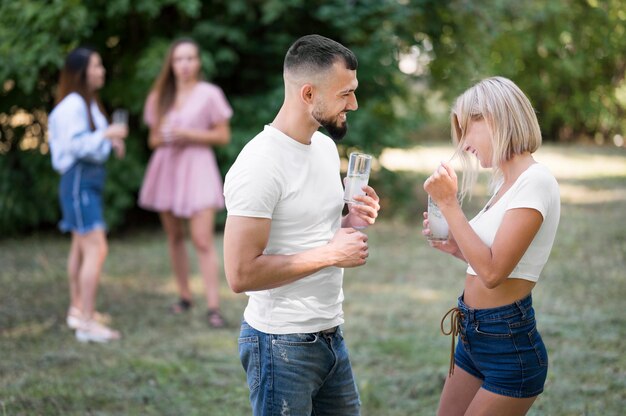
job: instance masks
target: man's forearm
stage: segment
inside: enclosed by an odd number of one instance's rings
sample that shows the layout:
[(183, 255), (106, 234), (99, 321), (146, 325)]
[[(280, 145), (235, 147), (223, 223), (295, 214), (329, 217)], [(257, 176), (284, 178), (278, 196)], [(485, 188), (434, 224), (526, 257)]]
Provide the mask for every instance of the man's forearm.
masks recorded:
[(325, 245), (292, 255), (260, 255), (250, 261), (238, 263), (232, 267), (227, 267), (227, 279), (232, 290), (238, 293), (246, 291), (253, 291), (271, 289), (285, 285), (315, 273), (322, 269), (333, 265), (333, 260)]

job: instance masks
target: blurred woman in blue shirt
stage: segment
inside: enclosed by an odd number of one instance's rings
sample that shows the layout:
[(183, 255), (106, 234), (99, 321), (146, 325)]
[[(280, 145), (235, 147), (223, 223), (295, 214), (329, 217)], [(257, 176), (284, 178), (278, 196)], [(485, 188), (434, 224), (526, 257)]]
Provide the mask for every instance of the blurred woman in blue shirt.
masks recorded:
[(67, 325), (76, 331), (77, 340), (84, 342), (106, 342), (120, 338), (120, 333), (106, 326), (106, 317), (94, 311), (98, 283), (107, 253), (106, 226), (102, 213), (102, 194), (105, 178), (105, 163), (113, 149), (117, 157), (123, 157), (125, 150), (124, 140), (129, 132), (127, 126), (119, 124), (109, 125), (97, 92), (105, 83), (105, 71), (99, 54), (92, 49), (81, 47), (69, 53), (60, 75), (55, 107), (49, 116), (48, 125), (53, 168), (62, 175), (58, 192), (63, 216), (58, 226), (63, 232), (72, 232), (72, 241), (67, 263), (70, 288), (70, 305), (67, 317)]

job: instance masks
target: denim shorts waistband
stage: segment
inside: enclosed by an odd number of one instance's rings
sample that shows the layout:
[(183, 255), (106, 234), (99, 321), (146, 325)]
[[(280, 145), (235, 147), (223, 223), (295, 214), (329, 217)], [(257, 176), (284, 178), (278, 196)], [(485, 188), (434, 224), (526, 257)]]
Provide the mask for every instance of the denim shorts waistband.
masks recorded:
[(475, 309), (468, 306), (463, 302), (463, 294), (458, 299), (458, 308), (463, 315), (471, 321), (490, 319), (497, 319), (510, 317), (518, 315), (526, 315), (533, 312), (532, 305), (532, 296), (530, 293), (528, 296), (513, 303), (493, 308), (479, 309)]

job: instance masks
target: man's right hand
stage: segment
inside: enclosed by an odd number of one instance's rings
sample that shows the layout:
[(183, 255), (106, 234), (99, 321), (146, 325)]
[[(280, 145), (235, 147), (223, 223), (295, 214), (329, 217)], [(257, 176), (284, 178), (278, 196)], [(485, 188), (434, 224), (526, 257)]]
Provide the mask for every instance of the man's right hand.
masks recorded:
[(366, 263), (366, 260), (369, 254), (367, 241), (368, 239), (367, 235), (352, 228), (340, 228), (329, 242), (327, 248), (331, 250), (335, 266), (347, 268), (360, 266)]

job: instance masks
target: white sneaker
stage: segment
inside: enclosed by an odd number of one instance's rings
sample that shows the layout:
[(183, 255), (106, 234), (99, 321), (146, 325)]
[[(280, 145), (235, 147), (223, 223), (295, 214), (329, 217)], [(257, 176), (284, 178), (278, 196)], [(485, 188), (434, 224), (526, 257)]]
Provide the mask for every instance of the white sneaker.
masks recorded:
[(66, 319), (66, 323), (70, 329), (74, 330), (78, 329), (81, 323), (82, 319), (82, 314), (80, 310), (78, 308), (74, 307), (70, 307), (68, 311)]
[(78, 341), (86, 343), (90, 342), (103, 343), (115, 340), (119, 340), (121, 336), (120, 332), (112, 329), (99, 323), (92, 319), (88, 321), (82, 321), (79, 327), (76, 331), (76, 337)]

